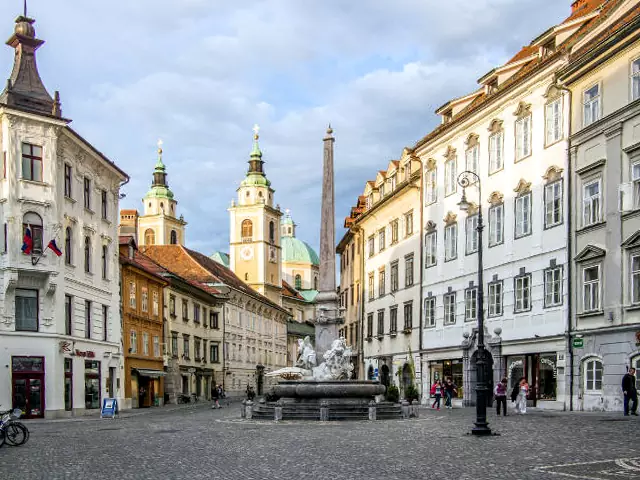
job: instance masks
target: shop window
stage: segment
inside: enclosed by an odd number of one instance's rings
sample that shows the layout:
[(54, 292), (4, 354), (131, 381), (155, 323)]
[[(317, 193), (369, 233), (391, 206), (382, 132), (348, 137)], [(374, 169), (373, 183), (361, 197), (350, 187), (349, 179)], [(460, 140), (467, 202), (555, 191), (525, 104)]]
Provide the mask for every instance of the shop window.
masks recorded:
[(72, 369), (73, 365), (73, 359), (69, 358), (64, 358), (64, 393), (65, 411), (72, 411), (73, 407), (73, 373)]
[(93, 361), (85, 360), (85, 409), (99, 409), (100, 407), (101, 401), (100, 361)]

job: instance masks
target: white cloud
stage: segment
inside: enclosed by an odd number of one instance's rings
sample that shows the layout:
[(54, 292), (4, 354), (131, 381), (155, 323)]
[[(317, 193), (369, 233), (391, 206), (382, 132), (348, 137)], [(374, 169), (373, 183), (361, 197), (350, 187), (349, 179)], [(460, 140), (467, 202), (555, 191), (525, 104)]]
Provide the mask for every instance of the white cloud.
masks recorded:
[[(75, 120), (74, 126), (132, 176), (123, 207), (138, 207), (150, 183), (157, 137), (163, 137), (170, 184), (188, 223), (188, 245), (206, 253), (228, 246), (228, 205), (246, 170), (253, 123), (262, 124), (261, 140), (267, 172), (282, 208), (289, 208), (300, 226), (298, 235), (315, 245), (318, 234), (322, 139), (328, 121), (333, 123), (336, 137), (337, 217), (344, 218), (366, 181), (435, 125), (434, 109), (449, 99), (476, 89), (475, 80), (569, 12), (569, 3), (552, 0), (451, 0), (444, 2), (370, 0), (366, 2), (278, 0), (250, 0), (235, 3), (218, 0), (149, 0), (97, 2), (31, 0), (29, 13), (37, 18), (36, 30), (48, 43), (37, 53), (41, 73), (50, 91), (61, 90), (64, 113)], [(10, 36), (16, 6), (3, 2), (0, 6), (6, 37)], [(9, 76), (13, 51), (0, 48), (0, 62)]]

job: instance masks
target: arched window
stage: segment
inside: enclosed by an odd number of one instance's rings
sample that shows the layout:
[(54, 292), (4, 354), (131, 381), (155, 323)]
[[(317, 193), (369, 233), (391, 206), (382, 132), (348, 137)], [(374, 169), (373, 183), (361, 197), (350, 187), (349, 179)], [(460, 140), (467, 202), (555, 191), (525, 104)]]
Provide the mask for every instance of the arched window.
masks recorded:
[(155, 243), (155, 233), (153, 229), (150, 228), (145, 231), (144, 238), (144, 244), (147, 245), (154, 245)]
[(247, 219), (244, 219), (241, 225), (241, 229), (242, 239), (245, 240), (251, 240), (253, 235), (253, 226), (251, 221)]
[(178, 243), (177, 238), (177, 233), (175, 230), (171, 230), (170, 237), (170, 244), (175, 245)]
[(91, 240), (89, 236), (85, 236), (84, 247), (84, 256), (85, 272), (90, 272), (91, 270)]
[(318, 290), (318, 277), (314, 277), (314, 290)]
[(295, 277), (295, 287), (298, 291), (299, 290), (302, 288), (302, 279), (300, 274), (297, 274)]
[(23, 238), (26, 236), (28, 228), (32, 241), (32, 252), (38, 254), (42, 253), (43, 245), (42, 246), (43, 234), (43, 227), (42, 218), (36, 212), (28, 212), (24, 214), (23, 221)]
[(107, 280), (108, 276), (108, 246), (104, 245), (102, 247), (102, 256), (101, 260), (102, 266), (102, 278)]
[(65, 252), (64, 250), (65, 258), (65, 262), (68, 266), (72, 264), (72, 230), (70, 226), (65, 229)]
[(597, 358), (589, 358), (584, 363), (584, 381), (585, 391), (591, 392), (602, 390), (603, 368), (603, 364), (601, 360)]
[(273, 221), (270, 221), (269, 226), (269, 239), (270, 243), (275, 243), (275, 225)]

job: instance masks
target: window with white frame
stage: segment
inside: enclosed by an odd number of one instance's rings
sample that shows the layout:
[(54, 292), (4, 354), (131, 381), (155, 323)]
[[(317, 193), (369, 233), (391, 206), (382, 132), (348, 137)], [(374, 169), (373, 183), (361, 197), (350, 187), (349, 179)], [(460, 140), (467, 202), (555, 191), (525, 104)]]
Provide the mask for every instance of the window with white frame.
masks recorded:
[(633, 184), (634, 206), (636, 208), (640, 208), (640, 162), (635, 162), (631, 168), (631, 176)]
[(455, 193), (457, 189), (457, 175), (456, 158), (445, 161), (445, 195), (449, 195)]
[(405, 222), (405, 237), (410, 237), (413, 233), (413, 211), (404, 214)]
[(563, 189), (562, 180), (558, 180), (545, 186), (544, 200), (545, 202), (545, 228), (561, 224), (563, 220), (562, 216), (563, 212)]
[(378, 310), (377, 317), (378, 322), (377, 329), (377, 334), (379, 337), (384, 335), (384, 310)]
[(386, 279), (386, 272), (384, 268), (383, 266), (383, 268), (379, 270), (379, 282), (378, 289), (379, 293), (378, 294), (380, 297), (385, 295)]
[(431, 204), (437, 202), (437, 172), (436, 168), (432, 168), (427, 170), (425, 176), (426, 191), (425, 192), (425, 204)]
[(550, 145), (560, 140), (563, 136), (562, 125), (562, 98), (558, 98), (546, 104), (545, 108), (546, 128), (545, 137), (546, 145)]
[(475, 253), (478, 249), (478, 233), (477, 229), (478, 223), (478, 214), (467, 217), (466, 222), (466, 255)]
[(503, 169), (504, 164), (503, 139), (503, 133), (504, 132), (500, 131), (493, 134), (489, 137), (489, 173), (491, 174), (499, 171)]
[(368, 295), (369, 300), (371, 301), (375, 299), (374, 284), (374, 274), (372, 271), (369, 275), (368, 280), (368, 284), (369, 288)]
[(516, 161), (523, 159), (531, 155), (531, 114), (517, 120), (515, 125), (516, 141)]
[(391, 270), (391, 285), (390, 287), (392, 292), (394, 292), (398, 290), (398, 277), (399, 273), (398, 271), (399, 267), (398, 266), (399, 264), (397, 260), (393, 262), (392, 262), (390, 266)]
[(603, 364), (599, 359), (587, 359), (584, 363), (585, 391), (598, 391), (602, 390)]
[(397, 182), (397, 178), (396, 174), (392, 174), (394, 175), (391, 175), (390, 180), (391, 191), (395, 190)]
[(131, 330), (130, 333), (130, 338), (129, 351), (134, 354), (138, 352), (137, 345), (137, 333), (135, 330)]
[(424, 303), (425, 309), (425, 327), (431, 327), (435, 326), (436, 301), (436, 297), (430, 297), (425, 299)]
[(379, 193), (381, 200), (385, 195), (385, 186), (383, 182), (379, 187)]
[(408, 254), (410, 255), (405, 256), (405, 287), (409, 287), (413, 286), (414, 282), (414, 258), (413, 254)]
[(477, 287), (465, 289), (465, 321), (477, 320), (477, 295), (478, 291)]
[(598, 179), (584, 184), (583, 189), (583, 225), (584, 227), (601, 222), (601, 179)]
[(375, 239), (373, 235), (369, 237), (368, 242), (369, 257), (373, 257), (375, 253)]
[(640, 98), (640, 58), (639, 58), (631, 62), (631, 100), (634, 101)]
[(583, 268), (583, 312), (600, 311), (600, 296), (601, 298), (600, 289), (600, 265), (592, 265)]
[(583, 95), (583, 126), (587, 126), (599, 120), (600, 116), (600, 85), (596, 84), (586, 90)]
[(149, 335), (147, 332), (143, 332), (142, 340), (143, 344), (143, 355), (148, 356), (149, 354)]
[(425, 235), (425, 269), (436, 265), (437, 261), (437, 232), (433, 231)]
[(471, 171), (478, 174), (479, 158), (479, 146), (476, 142), (476, 144), (467, 149), (465, 154), (466, 162), (466, 170)]
[(640, 251), (639, 253), (632, 254), (630, 258), (631, 284), (631, 303), (636, 304), (640, 304)]
[(390, 308), (390, 333), (397, 333), (397, 320), (398, 308), (397, 306), (393, 306), (391, 307)]
[(515, 200), (515, 239), (523, 237), (531, 234), (531, 192), (518, 196)]
[(399, 221), (396, 219), (391, 222), (391, 244), (394, 244), (398, 242), (399, 228)]
[(502, 204), (497, 204), (489, 207), (489, 247), (502, 244), (504, 239), (503, 229), (504, 221), (504, 210)]
[(129, 283), (129, 304), (130, 308), (135, 309), (136, 307), (136, 286), (135, 282), (131, 281)]
[(563, 292), (563, 269), (560, 266), (544, 269), (544, 294), (545, 296), (544, 307), (551, 307), (561, 305), (563, 302), (562, 296)]
[(379, 251), (381, 251), (385, 249), (386, 247), (386, 233), (384, 228), (383, 227), (380, 231), (379, 229)]
[(531, 274), (524, 274), (516, 277), (514, 282), (515, 286), (514, 292), (515, 298), (514, 312), (521, 312), (531, 310)]
[(457, 224), (446, 225), (444, 234), (445, 250), (445, 261), (449, 261), (457, 258)]
[(489, 300), (488, 315), (491, 317), (495, 317), (503, 315), (503, 281), (495, 281), (488, 284), (488, 302)]
[(443, 299), (444, 305), (444, 325), (451, 325), (456, 323), (456, 298), (455, 292), (451, 292), (444, 295)]

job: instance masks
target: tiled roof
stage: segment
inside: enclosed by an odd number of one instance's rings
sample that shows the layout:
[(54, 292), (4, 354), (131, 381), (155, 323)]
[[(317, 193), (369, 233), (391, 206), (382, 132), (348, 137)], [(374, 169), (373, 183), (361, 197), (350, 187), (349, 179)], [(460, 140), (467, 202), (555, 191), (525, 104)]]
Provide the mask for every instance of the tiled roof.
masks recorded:
[(287, 282), (283, 280), (282, 282), (283, 292), (282, 292), (284, 296), (296, 299), (296, 300), (305, 301), (305, 298), (301, 296), (299, 292), (296, 290)]
[(120, 210), (120, 212), (121, 215), (133, 215), (138, 213), (139, 212), (135, 209), (124, 209)]
[(572, 5), (572, 12), (570, 16), (565, 19), (562, 23), (567, 23), (591, 13), (608, 1), (606, 0), (576, 0)]
[(155, 261), (173, 273), (186, 279), (204, 284), (209, 283), (223, 283), (262, 302), (289, 314), (286, 310), (259, 293), (241, 280), (229, 269), (211, 259), (205, 255), (180, 245), (155, 245), (144, 247), (144, 252)]
[(164, 282), (168, 280), (161, 275), (167, 273), (167, 270), (156, 263), (150, 258), (137, 250), (134, 250), (133, 258), (129, 258), (129, 256), (121, 253), (119, 257), (119, 260), (122, 265), (130, 265), (140, 269)]
[(505, 65), (507, 65), (518, 62), (527, 58), (537, 53), (539, 48), (536, 46), (524, 46), (519, 52), (508, 61)]
[(132, 237), (134, 236), (126, 235), (119, 235), (118, 240), (119, 238), (119, 245), (127, 245), (133, 240), (135, 245), (135, 239)]

